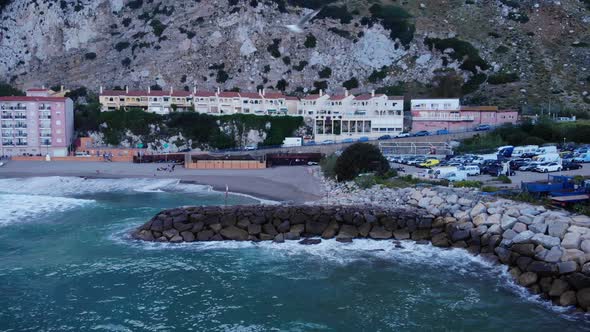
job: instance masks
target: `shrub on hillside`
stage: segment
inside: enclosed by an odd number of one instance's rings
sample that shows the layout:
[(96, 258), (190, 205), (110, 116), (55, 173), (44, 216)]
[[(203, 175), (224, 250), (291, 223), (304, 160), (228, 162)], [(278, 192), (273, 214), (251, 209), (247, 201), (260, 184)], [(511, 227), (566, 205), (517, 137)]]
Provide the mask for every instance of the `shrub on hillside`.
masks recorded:
[(319, 71), (318, 74), (320, 78), (330, 78), (332, 73), (332, 72), (331, 68), (327, 67), (326, 67)]
[(346, 81), (341, 85), (345, 88), (349, 90), (351, 90), (359, 87), (359, 83), (357, 79), (354, 77), (349, 80)]
[[(397, 38), (407, 47), (414, 38), (415, 26), (410, 22), (411, 16), (406, 10), (400, 7), (390, 5), (384, 6), (377, 4), (375, 4), (368, 8), (374, 20), (380, 20), (382, 25), (387, 29), (390, 30), (390, 38), (394, 40)], [(369, 24), (372, 22), (365, 22)]]
[(344, 150), (336, 162), (335, 171), (339, 181), (348, 181), (353, 179), (362, 173), (374, 172), (378, 175), (384, 175), (390, 168), (389, 163), (382, 154), (378, 147), (368, 143), (355, 143)]
[(24, 96), (25, 94), (24, 92), (16, 88), (15, 88), (8, 84), (2, 83), (0, 83), (0, 96)]
[(89, 60), (93, 60), (96, 59), (97, 56), (96, 53), (92, 52), (89, 52), (85, 54), (85, 59)]
[(462, 61), (461, 69), (468, 70), (474, 73), (477, 73), (477, 67), (483, 70), (486, 70), (490, 68), (488, 63), (480, 57), (479, 52), (475, 47), (468, 42), (454, 38), (441, 39), (435, 38), (425, 38), (424, 42), (427, 46), (435, 48), (441, 52), (443, 52), (447, 49), (453, 49), (453, 53), (449, 53), (450, 57), (458, 61)]
[(336, 173), (335, 172), (336, 163), (338, 158), (339, 157), (335, 154), (331, 154), (322, 158), (320, 162), (320, 166), (325, 177), (331, 178), (335, 178)]
[(519, 78), (518, 74), (514, 73), (499, 73), (488, 77), (488, 83), (495, 85), (505, 84), (515, 82), (519, 80)]
[(317, 40), (315, 36), (312, 34), (308, 34), (304, 43), (304, 46), (307, 48), (315, 48), (317, 44)]

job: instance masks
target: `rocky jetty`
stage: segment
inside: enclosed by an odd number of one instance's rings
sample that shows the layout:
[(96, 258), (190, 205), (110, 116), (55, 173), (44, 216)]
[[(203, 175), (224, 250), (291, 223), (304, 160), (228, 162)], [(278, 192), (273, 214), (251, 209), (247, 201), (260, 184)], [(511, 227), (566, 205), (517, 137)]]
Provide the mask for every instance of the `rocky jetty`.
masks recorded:
[(487, 260), (509, 266), (509, 272), (519, 284), (561, 306), (575, 306), (586, 311), (590, 310), (590, 217), (546, 209), (545, 207), (484, 196), (477, 190), (435, 187), (422, 188), (354, 190), (354, 194), (335, 191), (331, 197), (311, 205), (254, 207), (242, 206), (225, 208), (213, 207), (190, 207), (163, 211), (133, 233), (135, 238), (147, 241), (178, 242), (234, 240), (241, 241), (273, 241), (298, 240), (303, 244), (315, 244), (324, 239), (335, 239), (341, 242), (349, 242), (356, 238), (430, 241), (433, 246), (463, 248)]

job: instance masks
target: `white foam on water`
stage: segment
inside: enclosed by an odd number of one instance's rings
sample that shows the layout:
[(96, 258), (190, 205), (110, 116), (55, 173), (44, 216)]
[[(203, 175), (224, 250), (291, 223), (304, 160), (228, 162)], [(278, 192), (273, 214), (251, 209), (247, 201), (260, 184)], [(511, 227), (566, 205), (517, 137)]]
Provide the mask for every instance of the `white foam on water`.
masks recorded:
[(56, 197), (41, 195), (11, 194), (0, 194), (0, 227), (19, 222), (26, 222), (29, 220), (39, 220), (37, 217), (56, 212), (61, 212), (92, 204), (93, 200), (62, 197)]
[(137, 179), (133, 178), (111, 179), (98, 179), (75, 177), (64, 177), (55, 176), (51, 177), (12, 178), (4, 179), (0, 179), (0, 192), (38, 195), (61, 196), (68, 196), (110, 192), (130, 192), (134, 191), (145, 192), (160, 192), (164, 191), (177, 192), (206, 193), (212, 190), (210, 186), (184, 183), (177, 179)]
[[(254, 249), (264, 250), (264, 254), (284, 258), (290, 258), (296, 259), (302, 257), (321, 260), (344, 265), (369, 259), (374, 259), (394, 262), (401, 264), (416, 266), (427, 264), (432, 267), (446, 270), (465, 277), (481, 278), (484, 272), (497, 278), (497, 283), (491, 287), (505, 288), (523, 300), (559, 314), (566, 319), (579, 320), (579, 314), (572, 315), (573, 308), (557, 306), (543, 299), (538, 295), (532, 294), (528, 289), (517, 284), (509, 273), (507, 266), (492, 263), (479, 256), (475, 256), (463, 249), (454, 248), (450, 249), (443, 249), (435, 247), (430, 244), (418, 244), (412, 241), (401, 241), (402, 248), (397, 248), (393, 241), (378, 241), (367, 239), (356, 239), (351, 243), (340, 243), (334, 240), (324, 240), (316, 245), (302, 245), (295, 241), (286, 241), (282, 243), (275, 243), (271, 241), (257, 242), (216, 241), (173, 244), (132, 240), (130, 235), (131, 228), (112, 237), (115, 241), (146, 250), (178, 250), (201, 251)], [(475, 303), (480, 300), (475, 296), (468, 301)]]

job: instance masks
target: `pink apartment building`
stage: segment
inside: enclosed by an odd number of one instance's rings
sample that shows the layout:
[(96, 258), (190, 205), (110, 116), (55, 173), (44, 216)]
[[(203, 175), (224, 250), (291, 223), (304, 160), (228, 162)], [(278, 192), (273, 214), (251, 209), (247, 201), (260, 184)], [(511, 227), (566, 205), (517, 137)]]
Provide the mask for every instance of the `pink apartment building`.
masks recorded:
[(500, 110), (495, 106), (461, 106), (459, 99), (415, 99), (411, 101), (412, 124), (412, 132), (424, 131), (434, 132), (438, 130), (461, 131), (471, 130), (480, 125), (489, 125), (493, 127), (509, 123), (514, 124), (518, 121), (518, 112), (510, 110)]
[(0, 155), (16, 156), (27, 154), (37, 155), (64, 156), (68, 155), (68, 148), (72, 142), (74, 133), (74, 126), (73, 101), (68, 98), (50, 96), (47, 89), (29, 89), (26, 96), (18, 96), (0, 97)]

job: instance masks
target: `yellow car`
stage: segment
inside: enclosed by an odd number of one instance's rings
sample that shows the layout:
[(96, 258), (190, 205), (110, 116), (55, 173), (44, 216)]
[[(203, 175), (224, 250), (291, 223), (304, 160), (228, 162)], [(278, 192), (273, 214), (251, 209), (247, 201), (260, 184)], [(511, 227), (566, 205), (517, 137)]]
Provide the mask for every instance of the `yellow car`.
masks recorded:
[(427, 159), (426, 161), (418, 165), (420, 166), (418, 167), (429, 168), (436, 166), (440, 164), (440, 161), (436, 159)]

